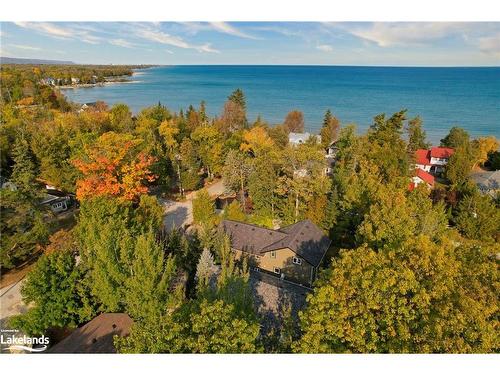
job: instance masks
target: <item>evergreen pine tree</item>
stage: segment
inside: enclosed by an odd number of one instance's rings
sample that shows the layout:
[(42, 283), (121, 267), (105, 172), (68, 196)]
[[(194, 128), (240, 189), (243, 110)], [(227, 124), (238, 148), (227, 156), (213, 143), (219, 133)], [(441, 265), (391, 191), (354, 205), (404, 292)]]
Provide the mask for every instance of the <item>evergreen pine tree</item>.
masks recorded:
[(36, 182), (37, 173), (35, 163), (33, 162), (33, 158), (28, 141), (22, 136), (21, 136), (16, 139), (12, 152), (14, 163), (11, 178), (12, 181), (16, 186), (19, 191), (28, 197), (32, 197), (37, 195)]
[(208, 286), (210, 282), (210, 279), (214, 273), (215, 269), (215, 265), (213, 256), (210, 250), (205, 246), (199, 260), (196, 271), (196, 278), (199, 288), (203, 288)]
[(246, 101), (245, 96), (242, 90), (238, 88), (239, 89), (234, 90), (228, 98), (228, 100), (229, 100), (239, 105), (242, 109), (246, 111)]
[(134, 258), (131, 264), (130, 269), (131, 274), (125, 281), (126, 292), (124, 293), (125, 299), (126, 310), (129, 315), (136, 320), (148, 321), (153, 322), (160, 318), (167, 306), (168, 298), (168, 290), (174, 278), (176, 270), (175, 262), (173, 257), (169, 256), (165, 259), (163, 250), (155, 239), (154, 232), (151, 231), (138, 237), (135, 245)]
[(411, 119), (408, 123), (407, 131), (408, 135), (408, 152), (414, 153), (418, 149), (426, 149), (429, 147), (429, 143), (426, 142), (426, 134), (422, 127), (422, 119), (418, 116), (413, 119)]

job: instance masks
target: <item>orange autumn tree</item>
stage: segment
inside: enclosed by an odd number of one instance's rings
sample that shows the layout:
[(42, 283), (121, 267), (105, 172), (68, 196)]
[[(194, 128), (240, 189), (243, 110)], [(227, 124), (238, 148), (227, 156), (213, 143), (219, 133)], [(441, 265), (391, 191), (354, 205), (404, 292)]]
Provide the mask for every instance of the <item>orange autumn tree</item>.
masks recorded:
[(85, 156), (72, 162), (83, 175), (77, 182), (77, 197), (80, 201), (97, 196), (114, 196), (124, 200), (136, 201), (140, 195), (149, 192), (145, 182), (152, 182), (158, 177), (150, 171), (150, 166), (155, 162), (155, 158), (142, 152), (139, 147), (142, 141), (129, 134), (120, 134), (113, 132), (108, 132), (99, 137), (95, 143), (86, 149)]

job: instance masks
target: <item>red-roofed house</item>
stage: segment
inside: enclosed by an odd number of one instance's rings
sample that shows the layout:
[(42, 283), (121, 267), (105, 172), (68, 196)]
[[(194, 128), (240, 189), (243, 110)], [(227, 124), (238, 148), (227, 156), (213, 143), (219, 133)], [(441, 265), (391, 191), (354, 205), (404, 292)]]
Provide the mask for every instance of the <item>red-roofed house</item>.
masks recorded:
[[(413, 187), (415, 187), (422, 183), (426, 183), (428, 187), (433, 187), (434, 185), (434, 176), (433, 176), (429, 173), (417, 167), (416, 172), (416, 173), (412, 180)], [(411, 187), (410, 190), (414, 190)]]
[(429, 150), (420, 149), (415, 152), (416, 168), (420, 169), (427, 172), (436, 173), (440, 173), (444, 171), (444, 166), (448, 163), (449, 159), (454, 152), (454, 150), (450, 148), (442, 147), (433, 147)]
[(428, 150), (420, 149), (415, 152), (416, 166), (416, 168), (429, 172), (431, 167), (430, 156), (430, 151)]

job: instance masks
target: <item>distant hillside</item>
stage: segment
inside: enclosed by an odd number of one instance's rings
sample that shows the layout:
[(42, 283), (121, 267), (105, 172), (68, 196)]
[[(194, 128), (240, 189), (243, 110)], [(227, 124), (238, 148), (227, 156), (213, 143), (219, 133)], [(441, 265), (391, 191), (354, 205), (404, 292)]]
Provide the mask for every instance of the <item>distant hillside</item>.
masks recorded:
[(59, 65), (74, 65), (75, 63), (71, 61), (52, 60), (38, 59), (17, 58), (7, 57), (0, 57), (0, 63), (5, 64), (27, 64), (34, 65), (38, 64)]

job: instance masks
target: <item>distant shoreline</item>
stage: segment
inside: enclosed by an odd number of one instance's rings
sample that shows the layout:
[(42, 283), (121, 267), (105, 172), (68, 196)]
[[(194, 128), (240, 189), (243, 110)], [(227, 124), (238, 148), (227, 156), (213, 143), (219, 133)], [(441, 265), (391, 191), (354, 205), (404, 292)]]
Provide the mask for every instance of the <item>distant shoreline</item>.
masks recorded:
[(61, 90), (76, 89), (81, 88), (85, 88), (102, 87), (113, 84), (125, 84), (138, 83), (142, 81), (127, 79), (137, 74), (133, 71), (131, 76), (125, 76), (113, 77), (110, 79), (103, 82), (92, 83), (78, 84), (70, 85), (54, 86)]
[(114, 84), (126, 84), (139, 83), (142, 81), (130, 80), (126, 80), (122, 81), (111, 81), (101, 82), (93, 84), (81, 84), (69, 85), (57, 86), (55, 87), (61, 90), (66, 90), (84, 88), (102, 87)]

